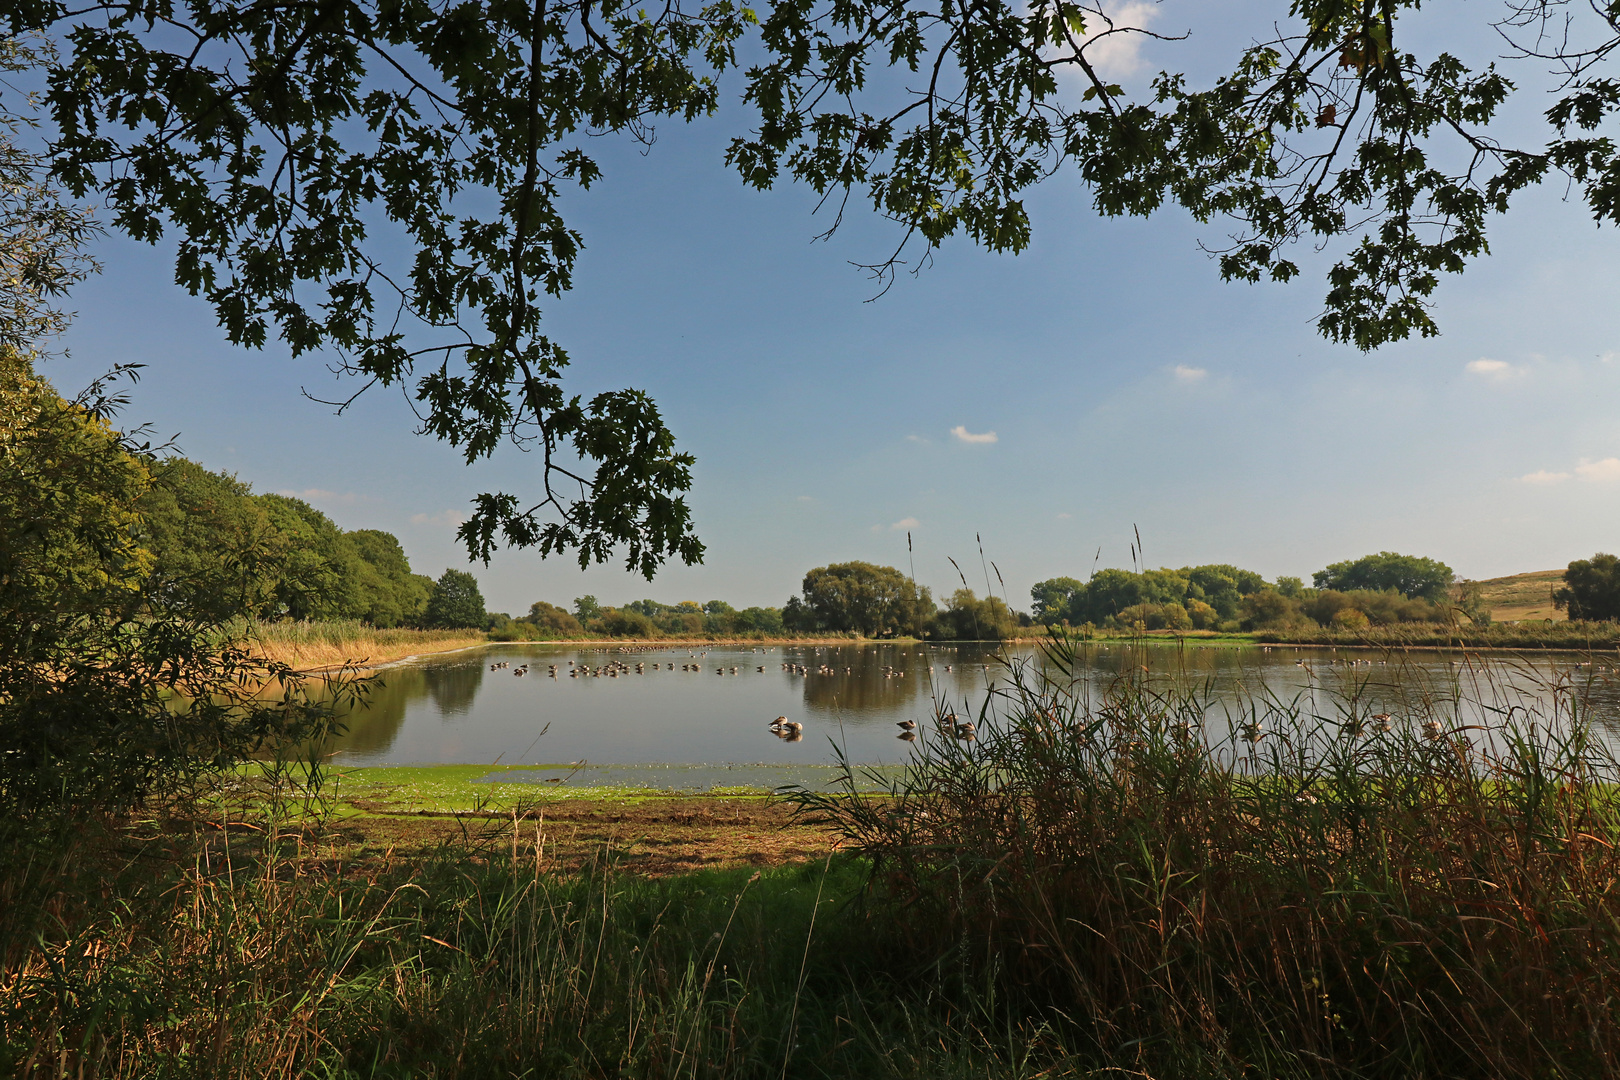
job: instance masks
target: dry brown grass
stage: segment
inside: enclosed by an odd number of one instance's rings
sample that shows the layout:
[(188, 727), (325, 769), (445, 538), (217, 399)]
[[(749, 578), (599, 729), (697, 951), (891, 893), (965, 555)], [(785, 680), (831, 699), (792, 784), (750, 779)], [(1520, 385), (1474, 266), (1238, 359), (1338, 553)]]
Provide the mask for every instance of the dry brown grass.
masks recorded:
[(487, 644), (488, 638), (483, 632), (467, 630), (378, 629), (353, 620), (321, 622), (256, 623), (248, 629), (248, 637), (254, 651), (268, 659), (286, 664), (296, 670), (311, 671), (349, 666), (366, 667), (389, 663), (417, 655), (447, 652)]
[(1562, 584), (1564, 569), (1557, 569), (1524, 573), (1480, 582), (1485, 602), (1489, 606), (1493, 621), (1547, 620), (1563, 621), (1567, 619), (1567, 613), (1554, 607), (1551, 598), (1551, 592)]

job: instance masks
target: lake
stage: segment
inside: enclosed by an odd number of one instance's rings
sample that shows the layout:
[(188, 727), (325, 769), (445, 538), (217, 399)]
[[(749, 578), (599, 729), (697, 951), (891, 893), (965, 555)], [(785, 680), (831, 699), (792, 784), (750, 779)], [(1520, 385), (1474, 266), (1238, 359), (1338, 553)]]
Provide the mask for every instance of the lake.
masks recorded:
[[(983, 646), (863, 643), (842, 645), (599, 647), (508, 644), (417, 660), (384, 669), (367, 705), (347, 716), (348, 731), (332, 747), (338, 764), (756, 764), (805, 765), (830, 763), (836, 743), (854, 763), (898, 764), (915, 750), (897, 737), (899, 720), (925, 721), (941, 700), (961, 714), (977, 714), (991, 688), (1009, 676), (996, 648)], [(1489, 722), (1513, 706), (1547, 710), (1555, 695), (1579, 695), (1601, 728), (1620, 733), (1620, 660), (1560, 654), (1469, 654), (1414, 651), (1390, 660), (1373, 651), (1218, 645), (1138, 645), (1110, 642), (1086, 648), (1072, 677), (1079, 692), (1099, 693), (1124, 673), (1148, 668), (1154, 685), (1198, 687), (1210, 703), (1205, 723), (1221, 732), (1241, 704), (1267, 694), (1287, 702), (1301, 696), (1315, 714), (1332, 717), (1348, 696), (1357, 695), (1363, 711), (1410, 715), (1421, 709), (1452, 711), (1462, 722)], [(803, 725), (797, 739), (780, 739), (768, 726), (779, 715)], [(1014, 661), (1042, 663), (1035, 645), (1015, 645), (1004, 651)]]

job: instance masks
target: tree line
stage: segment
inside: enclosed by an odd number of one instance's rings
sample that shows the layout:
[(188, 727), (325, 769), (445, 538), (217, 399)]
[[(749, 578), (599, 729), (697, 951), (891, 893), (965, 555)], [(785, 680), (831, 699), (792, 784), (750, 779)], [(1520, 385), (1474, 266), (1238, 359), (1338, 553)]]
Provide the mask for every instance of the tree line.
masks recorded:
[(1235, 631), (1305, 629), (1318, 626), (1352, 629), (1403, 622), (1447, 622), (1458, 610), (1478, 623), (1490, 619), (1476, 589), (1455, 589), (1455, 573), (1443, 563), (1428, 558), (1383, 552), (1329, 565), (1313, 575), (1310, 588), (1298, 577), (1282, 576), (1269, 583), (1260, 573), (1225, 564), (1138, 571), (1105, 568), (1084, 582), (1072, 577), (1057, 577), (1037, 583), (1031, 590), (1033, 618), (1038, 623), (1091, 629), (1200, 630)]

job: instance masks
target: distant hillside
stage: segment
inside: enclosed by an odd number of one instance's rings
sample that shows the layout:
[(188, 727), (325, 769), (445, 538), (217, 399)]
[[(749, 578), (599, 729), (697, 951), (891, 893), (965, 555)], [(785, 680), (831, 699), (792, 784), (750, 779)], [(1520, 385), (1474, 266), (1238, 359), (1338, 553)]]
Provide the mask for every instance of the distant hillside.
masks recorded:
[(1481, 581), (1484, 598), (1490, 607), (1493, 621), (1546, 620), (1562, 621), (1567, 619), (1566, 613), (1555, 608), (1551, 600), (1551, 592), (1562, 584), (1563, 568), (1526, 573)]

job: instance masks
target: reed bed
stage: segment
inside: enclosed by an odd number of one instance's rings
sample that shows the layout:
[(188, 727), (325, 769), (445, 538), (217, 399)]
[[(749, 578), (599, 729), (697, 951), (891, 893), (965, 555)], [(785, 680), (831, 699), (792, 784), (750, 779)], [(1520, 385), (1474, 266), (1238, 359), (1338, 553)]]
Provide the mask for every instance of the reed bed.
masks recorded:
[(1545, 649), (1578, 651), (1613, 650), (1620, 646), (1620, 625), (1614, 622), (1548, 621), (1501, 623), (1478, 626), (1455, 626), (1433, 623), (1395, 624), (1350, 631), (1328, 629), (1257, 631), (1253, 636), (1257, 642), (1323, 646), (1352, 646), (1388, 648), (1435, 647), (1482, 649)]
[(1586, 725), (1580, 694), (1527, 695), (1479, 668), (1445, 694), (1417, 694), (1407, 715), (1372, 714), (1358, 686), (1324, 687), (1287, 702), (1261, 694), (1211, 723), (1208, 687), (1163, 684), (1140, 670), (1098, 694), (1072, 678), (1078, 645), (1058, 640), (1041, 663), (1014, 666), (971, 715), (942, 700), (924, 753), (886, 795), (793, 793), (802, 813), (835, 826), (871, 863), (866, 915), (888, 943), (887, 963), (921, 982), (957, 985), (959, 993), (998, 997), (1007, 1016), (1044, 1018), (1080, 1058), (1143, 1076), (1602, 1077), (1620, 1073), (1620, 768)]
[(440, 652), (482, 644), (489, 639), (482, 632), (466, 629), (378, 629), (358, 620), (333, 620), (315, 621), (282, 620), (270, 622), (249, 622), (239, 626), (239, 632), (259, 654), (297, 669), (309, 669), (385, 663), (420, 653)]

